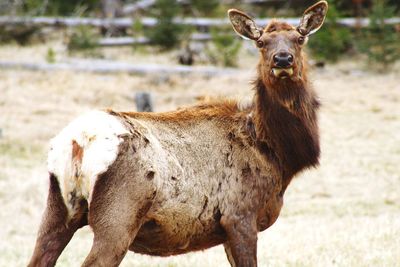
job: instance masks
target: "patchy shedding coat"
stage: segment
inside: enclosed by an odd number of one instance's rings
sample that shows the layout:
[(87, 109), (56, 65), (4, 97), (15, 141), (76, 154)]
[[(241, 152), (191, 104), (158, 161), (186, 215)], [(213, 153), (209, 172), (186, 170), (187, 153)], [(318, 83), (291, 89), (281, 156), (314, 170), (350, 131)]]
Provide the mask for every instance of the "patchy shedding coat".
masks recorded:
[[(257, 232), (264, 230), (275, 222), (282, 206), (284, 193), (294, 175), (306, 168), (317, 165), (320, 152), (317, 118), (318, 101), (307, 79), (304, 56), (298, 48), (291, 71), (283, 69), (294, 76), (288, 77), (274, 76), (269, 63), (271, 49), (260, 48), (262, 56), (258, 68), (258, 77), (254, 84), (254, 98), (252, 104), (241, 109), (237, 102), (228, 100), (214, 101), (176, 111), (163, 113), (128, 113), (109, 110), (91, 112), (75, 120), (53, 139), (48, 160), (50, 176), (50, 187), (47, 207), (39, 233), (35, 251), (29, 266), (43, 266), (54, 265), (58, 257), (77, 229), (87, 224), (92, 227), (94, 234), (93, 247), (83, 266), (114, 266), (119, 264), (128, 249), (144, 254), (166, 256), (204, 249), (223, 243), (232, 266), (256, 266), (256, 250)], [(300, 35), (293, 27), (285, 23), (273, 21), (260, 36), (257, 42), (267, 43), (270, 38), (287, 42)], [(233, 10), (238, 26), (244, 19), (246, 25), (253, 22), (246, 15)], [(249, 33), (239, 27), (238, 32)]]

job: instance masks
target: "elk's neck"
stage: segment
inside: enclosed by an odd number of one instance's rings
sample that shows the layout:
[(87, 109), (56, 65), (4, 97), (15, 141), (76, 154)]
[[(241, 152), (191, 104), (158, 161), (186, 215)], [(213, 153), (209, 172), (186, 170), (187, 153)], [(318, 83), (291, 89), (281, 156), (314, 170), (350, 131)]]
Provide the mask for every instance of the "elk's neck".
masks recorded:
[(276, 84), (272, 84), (263, 81), (260, 77), (255, 83), (255, 89), (256, 91), (252, 116), (256, 133), (256, 142), (259, 150), (270, 160), (275, 161), (282, 175), (284, 191), (295, 174), (304, 169), (318, 164), (320, 151), (319, 142), (319, 137), (316, 112), (318, 108), (319, 104), (313, 91), (308, 89), (308, 85), (306, 81), (300, 81), (294, 82), (289, 79), (283, 80)]

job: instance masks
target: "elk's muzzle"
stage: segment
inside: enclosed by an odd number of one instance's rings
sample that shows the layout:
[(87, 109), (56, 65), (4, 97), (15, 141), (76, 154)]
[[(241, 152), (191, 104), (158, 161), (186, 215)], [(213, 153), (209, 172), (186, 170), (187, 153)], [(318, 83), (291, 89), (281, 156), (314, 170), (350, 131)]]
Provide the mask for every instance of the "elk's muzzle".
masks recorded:
[(287, 52), (279, 52), (273, 56), (273, 63), (274, 67), (272, 69), (272, 73), (275, 77), (280, 78), (284, 78), (289, 77), (293, 75), (293, 65), (294, 59), (293, 55)]

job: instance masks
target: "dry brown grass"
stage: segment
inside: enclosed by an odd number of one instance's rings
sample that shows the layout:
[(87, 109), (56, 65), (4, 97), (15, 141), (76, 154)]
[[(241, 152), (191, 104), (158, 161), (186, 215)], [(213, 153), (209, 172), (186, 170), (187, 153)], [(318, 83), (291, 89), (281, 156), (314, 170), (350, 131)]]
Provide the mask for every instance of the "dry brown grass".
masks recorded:
[[(278, 221), (268, 230), (260, 234), (258, 254), (260, 266), (400, 266), (400, 75), (393, 73), (378, 76), (365, 73), (347, 74), (341, 70), (352, 70), (352, 65), (345, 64), (314, 72), (315, 86), (323, 102), (320, 118), (322, 135), (322, 159), (320, 168), (306, 172), (293, 181), (286, 194), (284, 207)], [(3, 130), (3, 136), (0, 140), (0, 198), (1, 208), (0, 237), (0, 266), (25, 266), (33, 249), (36, 233), (44, 207), (47, 192), (46, 153), (48, 140), (75, 116), (89, 109), (109, 107), (119, 110), (130, 110), (134, 108), (133, 97), (135, 92), (145, 90), (154, 93), (157, 111), (171, 109), (194, 102), (197, 97), (204, 95), (247, 96), (252, 94), (249, 83), (255, 67), (251, 71), (245, 70), (239, 75), (209, 78), (189, 76), (179, 76), (158, 78), (158, 75), (143, 77), (123, 75), (104, 75), (64, 72), (50, 72), (0, 71), (0, 126)], [(168, 258), (157, 258), (128, 253), (121, 266), (229, 266), (221, 246), (220, 246), (206, 251)], [(92, 239), (91, 230), (87, 227), (78, 232), (58, 261), (58, 266), (78, 266), (89, 251)], [(15, 48), (0, 48), (0, 55), (7, 54)], [(253, 58), (249, 62), (253, 67), (257, 59)], [(19, 55), (30, 54), (26, 52), (15, 52)]]

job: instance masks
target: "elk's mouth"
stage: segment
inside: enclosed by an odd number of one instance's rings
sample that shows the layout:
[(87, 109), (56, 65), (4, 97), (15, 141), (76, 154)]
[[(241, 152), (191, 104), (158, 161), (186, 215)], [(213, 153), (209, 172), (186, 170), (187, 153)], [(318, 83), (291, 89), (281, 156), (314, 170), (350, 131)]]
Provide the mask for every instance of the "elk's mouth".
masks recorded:
[(284, 79), (292, 76), (294, 72), (292, 67), (286, 68), (278, 68), (274, 67), (273, 69), (272, 67), (272, 74), (277, 78), (279, 78)]

